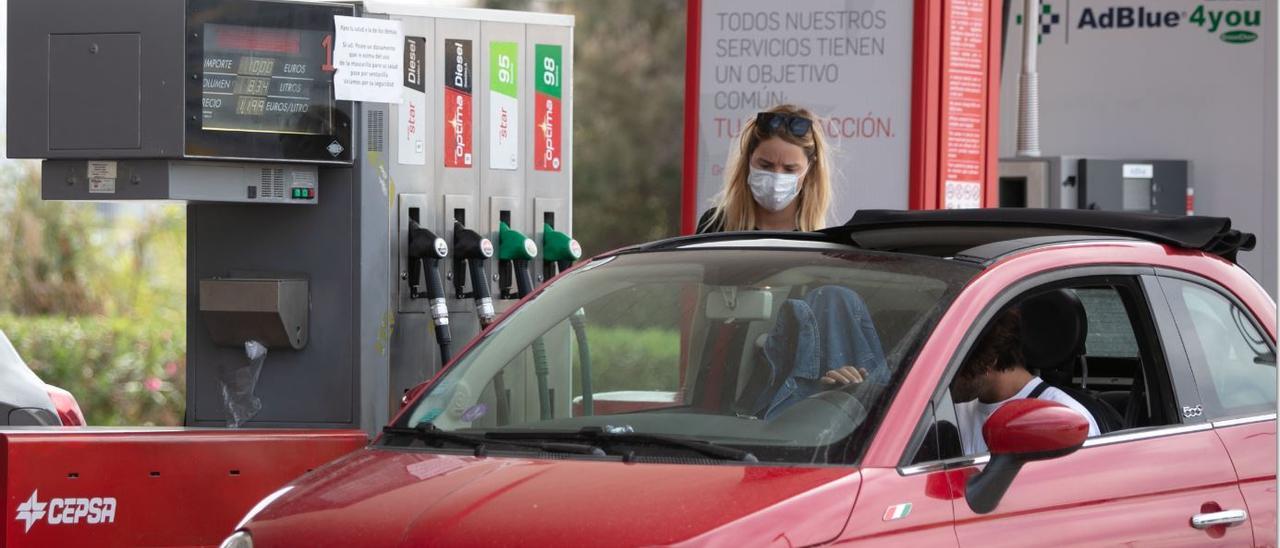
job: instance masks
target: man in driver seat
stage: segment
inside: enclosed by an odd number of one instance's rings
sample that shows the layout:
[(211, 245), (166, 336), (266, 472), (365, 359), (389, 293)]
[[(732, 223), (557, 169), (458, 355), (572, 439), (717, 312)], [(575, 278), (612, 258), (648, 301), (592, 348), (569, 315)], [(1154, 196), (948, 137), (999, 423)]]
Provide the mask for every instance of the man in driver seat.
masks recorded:
[(1005, 403), (1016, 399), (1033, 398), (1058, 402), (1082, 414), (1089, 422), (1089, 437), (1100, 435), (1100, 429), (1094, 417), (1082, 404), (1060, 389), (1050, 386), (1026, 368), (1021, 339), (1021, 311), (1015, 307), (1003, 313), (994, 323), (961, 366), (951, 384), (951, 395), (954, 401), (964, 455), (980, 454), (988, 451), (981, 429), (988, 418)]

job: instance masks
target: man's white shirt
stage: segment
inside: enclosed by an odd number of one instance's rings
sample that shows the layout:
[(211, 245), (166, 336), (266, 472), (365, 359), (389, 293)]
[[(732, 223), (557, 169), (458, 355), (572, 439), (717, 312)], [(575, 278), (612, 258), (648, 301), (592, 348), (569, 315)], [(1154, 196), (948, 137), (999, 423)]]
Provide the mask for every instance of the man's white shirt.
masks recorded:
[[(1043, 382), (1039, 377), (1033, 377), (1019, 392), (1010, 398), (999, 402), (983, 403), (976, 399), (971, 401), (955, 405), (964, 455), (982, 454), (989, 451), (982, 434), (982, 428), (986, 421), (1001, 406), (1010, 401), (1027, 398), (1035, 388)], [(1036, 398), (1060, 403), (1082, 414), (1089, 422), (1089, 438), (1099, 435), (1100, 431), (1095, 420), (1085, 407), (1060, 389), (1049, 386)]]

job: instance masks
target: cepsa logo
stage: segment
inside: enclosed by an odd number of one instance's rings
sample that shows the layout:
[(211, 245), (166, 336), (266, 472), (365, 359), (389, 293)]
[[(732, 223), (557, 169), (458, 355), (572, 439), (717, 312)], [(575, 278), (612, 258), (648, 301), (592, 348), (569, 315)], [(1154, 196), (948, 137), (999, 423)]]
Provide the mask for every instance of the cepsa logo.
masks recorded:
[(18, 505), (16, 519), (24, 524), (24, 534), (30, 531), (35, 523), (43, 521), (50, 525), (78, 524), (82, 523), (91, 524), (114, 523), (117, 506), (117, 500), (113, 497), (76, 498), (75, 497), (53, 498), (46, 502), (39, 501), (38, 490), (34, 490), (27, 500)]

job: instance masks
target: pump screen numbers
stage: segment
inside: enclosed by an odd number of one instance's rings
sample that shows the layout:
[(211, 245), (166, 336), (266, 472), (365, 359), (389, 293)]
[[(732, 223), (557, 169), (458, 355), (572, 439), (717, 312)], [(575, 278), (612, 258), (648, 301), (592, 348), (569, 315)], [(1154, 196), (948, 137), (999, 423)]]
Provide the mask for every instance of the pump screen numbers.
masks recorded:
[(202, 76), (203, 81), (201, 101), (202, 129), (218, 131), (261, 132), (287, 134), (320, 135), (333, 133), (333, 102), (331, 58), (332, 33), (324, 31), (214, 24), (204, 24)]

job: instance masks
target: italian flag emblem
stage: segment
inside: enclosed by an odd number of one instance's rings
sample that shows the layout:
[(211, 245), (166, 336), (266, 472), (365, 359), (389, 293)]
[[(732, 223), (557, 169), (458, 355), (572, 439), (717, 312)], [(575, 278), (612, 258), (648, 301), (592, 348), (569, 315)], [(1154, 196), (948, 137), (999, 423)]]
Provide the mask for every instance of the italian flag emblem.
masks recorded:
[(912, 503), (905, 503), (888, 507), (883, 517), (883, 521), (889, 521), (901, 519), (906, 517), (911, 513)]

